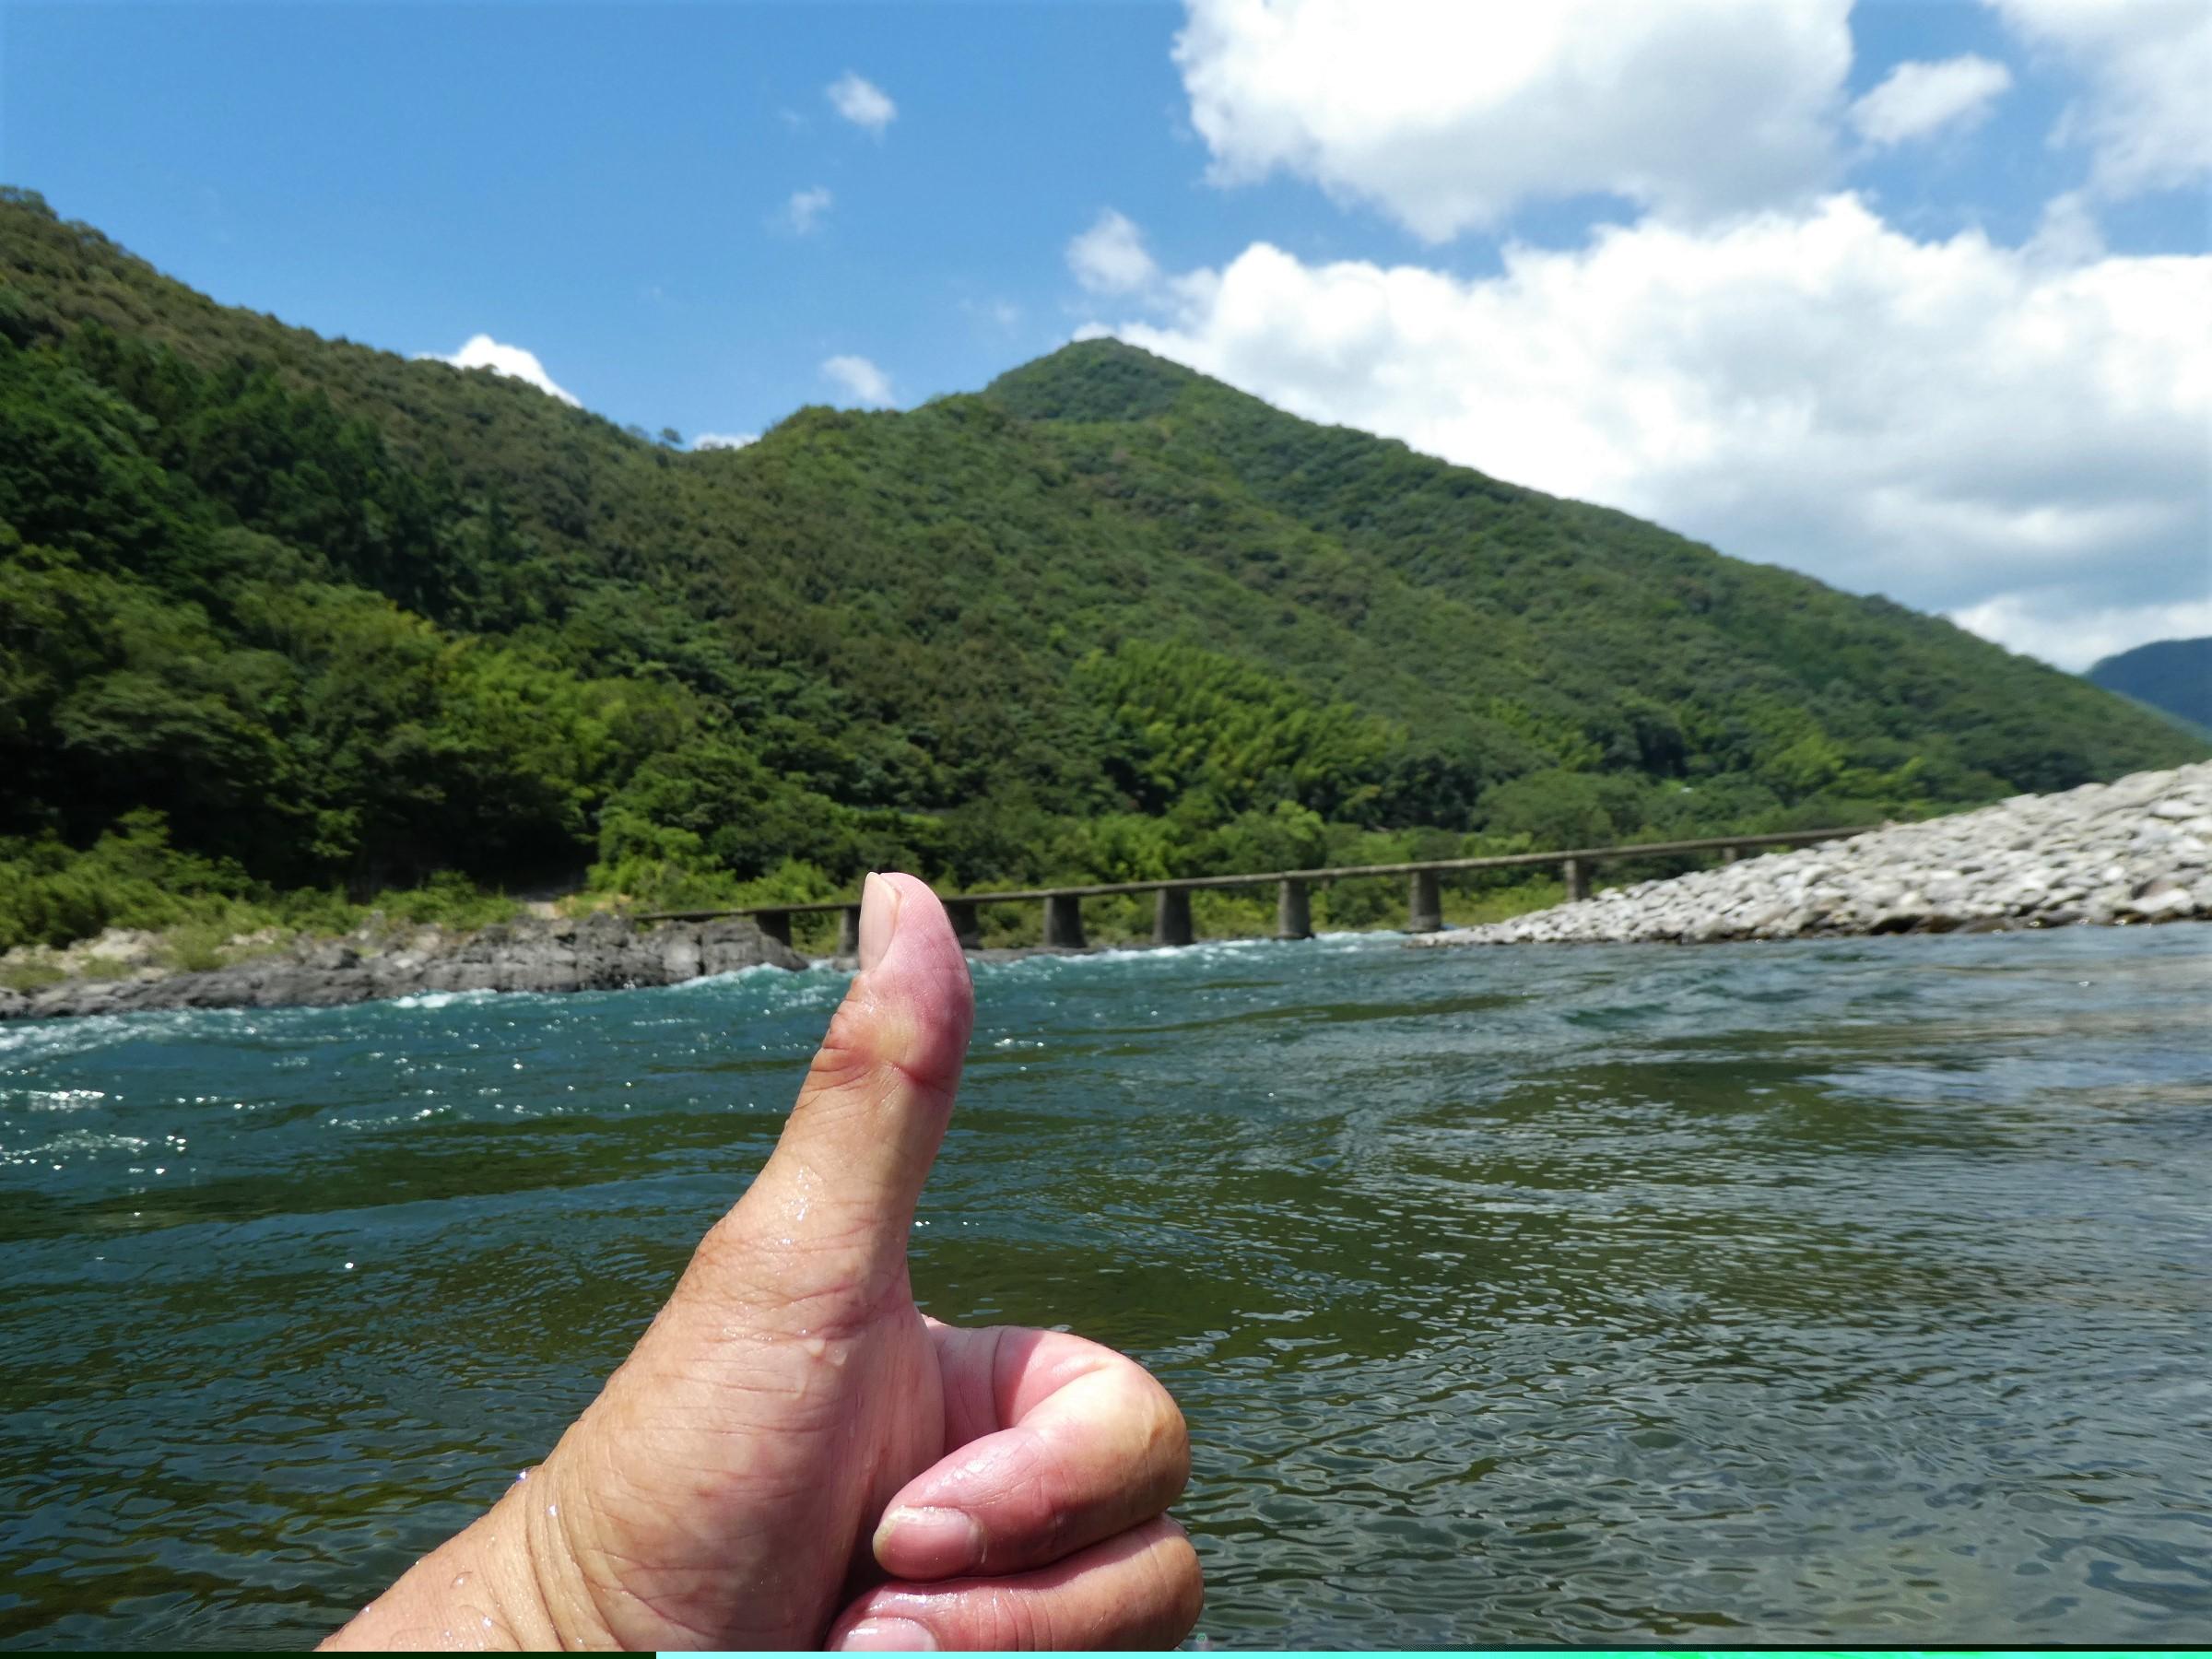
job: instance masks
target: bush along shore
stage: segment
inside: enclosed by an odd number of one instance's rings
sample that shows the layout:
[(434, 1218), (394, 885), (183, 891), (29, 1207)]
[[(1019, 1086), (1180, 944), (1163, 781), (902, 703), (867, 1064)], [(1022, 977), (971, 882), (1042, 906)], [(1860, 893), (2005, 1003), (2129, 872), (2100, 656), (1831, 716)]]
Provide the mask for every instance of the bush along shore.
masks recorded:
[(1912, 932), (1978, 931), (2212, 919), (2212, 762), (2043, 795), (2021, 795), (1985, 808), (1683, 876), (1621, 888), (1498, 924), (1434, 935), (1414, 942), (1422, 946), (1571, 942), (1700, 942)]
[(131, 939), (111, 939), (105, 969), (120, 977), (72, 978), (32, 991), (0, 989), (0, 1019), (51, 1018), (171, 1008), (321, 1006), (430, 992), (505, 991), (567, 992), (667, 985), (758, 965), (801, 970), (807, 960), (742, 919), (641, 925), (610, 912), (574, 917), (527, 916), (467, 932), (429, 925), (391, 932), (370, 925), (340, 938), (301, 941), (235, 964), (201, 971), (168, 971), (154, 963), (132, 966)]

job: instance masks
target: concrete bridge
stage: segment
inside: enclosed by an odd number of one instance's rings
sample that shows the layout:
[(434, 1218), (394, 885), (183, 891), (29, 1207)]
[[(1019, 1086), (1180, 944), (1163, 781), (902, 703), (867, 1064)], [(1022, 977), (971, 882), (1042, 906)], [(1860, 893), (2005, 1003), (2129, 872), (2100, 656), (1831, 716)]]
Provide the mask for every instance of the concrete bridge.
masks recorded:
[[(1196, 890), (1273, 885), (1277, 888), (1277, 938), (1289, 940), (1312, 937), (1311, 888), (1317, 884), (1353, 878), (1405, 875), (1408, 879), (1408, 932), (1426, 933), (1442, 929), (1441, 880), (1453, 873), (1548, 865), (1559, 865), (1570, 901), (1588, 897), (1590, 870), (1602, 863), (1656, 855), (1715, 853), (1726, 863), (1744, 851), (1809, 845), (1866, 833), (1871, 827), (1728, 836), (1675, 841), (1439, 860), (980, 892), (941, 896), (959, 941), (971, 949), (981, 945), (980, 906), (1013, 902), (1041, 903), (1043, 946), (1078, 950), (1088, 947), (1079, 904), (1086, 898), (1151, 892), (1157, 896), (1154, 943), (1166, 947), (1194, 943), (1190, 895)], [(730, 916), (752, 917), (768, 935), (789, 945), (794, 915), (833, 912), (841, 913), (839, 952), (850, 956), (857, 951), (859, 910), (857, 899), (644, 913), (638, 920), (703, 921)]]

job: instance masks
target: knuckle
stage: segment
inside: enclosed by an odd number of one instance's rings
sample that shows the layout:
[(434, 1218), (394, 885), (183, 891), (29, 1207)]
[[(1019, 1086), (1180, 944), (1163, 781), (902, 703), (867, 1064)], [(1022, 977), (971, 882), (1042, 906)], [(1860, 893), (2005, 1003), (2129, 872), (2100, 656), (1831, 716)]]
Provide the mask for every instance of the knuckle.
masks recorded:
[(1057, 1645), (1053, 1639), (1053, 1624), (1048, 1598), (1006, 1588), (993, 1588), (980, 1624), (990, 1639), (982, 1645), (1006, 1651), (1051, 1651)]
[(810, 1066), (806, 1093), (829, 1096), (852, 1095), (872, 1105), (888, 1094), (915, 1090), (929, 1095), (948, 1095), (970, 1035), (966, 1022), (927, 1018), (898, 998), (883, 1000), (859, 994), (850, 995), (833, 1016)]

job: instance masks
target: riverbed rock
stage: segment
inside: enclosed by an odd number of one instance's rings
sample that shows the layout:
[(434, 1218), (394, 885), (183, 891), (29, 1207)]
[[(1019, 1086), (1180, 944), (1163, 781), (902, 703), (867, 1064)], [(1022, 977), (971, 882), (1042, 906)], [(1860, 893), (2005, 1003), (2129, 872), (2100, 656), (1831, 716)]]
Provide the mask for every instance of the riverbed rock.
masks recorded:
[(464, 934), (423, 927), (403, 937), (381, 937), (367, 929), (340, 940), (307, 941), (288, 950), (207, 971), (165, 973), (144, 968), (131, 977), (66, 981), (29, 994), (0, 990), (0, 1019), (49, 1018), (171, 1008), (321, 1006), (434, 992), (522, 991), (558, 993), (667, 985), (763, 964), (795, 971), (807, 961), (746, 919), (640, 924), (608, 912), (577, 918), (530, 917)]
[(1682, 877), (1601, 891), (1591, 898), (1494, 924), (1434, 934), (1412, 941), (1418, 947), (1546, 942), (1713, 941), (1867, 934), (2048, 927), (2080, 924), (2129, 925), (2212, 919), (2212, 761), (2046, 795), (2020, 795), (1978, 810), (1879, 830), (1808, 849), (1756, 857)]

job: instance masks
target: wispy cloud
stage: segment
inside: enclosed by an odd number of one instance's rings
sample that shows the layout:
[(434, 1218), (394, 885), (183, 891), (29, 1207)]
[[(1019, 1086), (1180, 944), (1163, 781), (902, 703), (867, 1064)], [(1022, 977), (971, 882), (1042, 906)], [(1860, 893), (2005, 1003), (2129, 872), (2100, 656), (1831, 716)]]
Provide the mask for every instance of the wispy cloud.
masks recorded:
[(897, 116), (896, 104), (882, 89), (855, 73), (849, 71), (826, 88), (826, 95), (838, 115), (878, 137)]
[(1939, 62), (1908, 62), (1898, 65), (1881, 83), (1850, 106), (1850, 122), (1869, 143), (1886, 147), (1920, 138), (1946, 126), (1972, 125), (1985, 118), (1994, 101), (2012, 86), (2012, 75), (2003, 65), (1971, 53)]
[(970, 299), (961, 300), (961, 308), (971, 317), (992, 324), (1003, 330), (1011, 331), (1019, 325), (1023, 314), (1020, 306), (1003, 299), (985, 300)]
[(819, 227), (833, 204), (832, 193), (825, 186), (815, 186), (794, 193), (775, 218), (776, 226), (794, 235), (803, 236), (809, 234)]
[(751, 432), (736, 433), (702, 432), (694, 435), (689, 447), (694, 451), (742, 449), (758, 441), (759, 434)]
[(2100, 197), (2116, 200), (2155, 190), (2197, 186), (2212, 171), (2212, 119), (2206, 119), (2205, 88), (2212, 82), (2212, 10), (2197, 0), (2137, 0), (2126, 5), (2085, 5), (2074, 0), (1990, 0), (2006, 21), (2041, 53), (2056, 56), (2078, 73), (2087, 84), (2064, 112), (2053, 135), (2054, 143), (2087, 147), (2091, 158), (2090, 187)]

